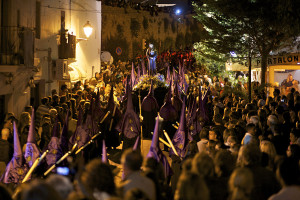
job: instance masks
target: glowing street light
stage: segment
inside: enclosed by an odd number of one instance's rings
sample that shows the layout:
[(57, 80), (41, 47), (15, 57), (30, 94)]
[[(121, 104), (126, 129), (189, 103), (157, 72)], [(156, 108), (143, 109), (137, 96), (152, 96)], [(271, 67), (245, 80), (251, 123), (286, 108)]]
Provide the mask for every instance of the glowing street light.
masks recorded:
[(181, 10), (180, 9), (176, 9), (175, 13), (176, 15), (180, 15), (181, 14)]
[(87, 22), (83, 27), (84, 32), (87, 38), (90, 38), (88, 37), (92, 34), (93, 28), (90, 24), (88, 20)]

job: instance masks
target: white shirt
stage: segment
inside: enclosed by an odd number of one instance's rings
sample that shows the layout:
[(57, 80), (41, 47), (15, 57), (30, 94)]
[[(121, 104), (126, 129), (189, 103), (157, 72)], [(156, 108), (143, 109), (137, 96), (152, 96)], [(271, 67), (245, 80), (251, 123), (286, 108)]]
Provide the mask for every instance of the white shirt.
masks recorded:
[(271, 196), (268, 200), (296, 200), (300, 198), (300, 186), (285, 186), (287, 187), (283, 187), (278, 193)]

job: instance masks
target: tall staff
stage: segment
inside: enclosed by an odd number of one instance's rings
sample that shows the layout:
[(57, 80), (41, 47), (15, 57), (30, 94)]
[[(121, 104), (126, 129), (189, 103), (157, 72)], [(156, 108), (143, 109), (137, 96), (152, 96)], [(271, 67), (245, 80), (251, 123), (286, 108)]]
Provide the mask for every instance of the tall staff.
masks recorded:
[(140, 112), (139, 116), (141, 125), (141, 152), (143, 149), (143, 133), (142, 129), (143, 131), (142, 126), (142, 122), (143, 118), (141, 112), (141, 100), (140, 89), (139, 92), (139, 96), (138, 94), (139, 102), (139, 108)]
[(111, 131), (113, 123), (116, 110), (117, 105), (115, 103), (114, 108), (111, 121), (110, 122), (109, 131)]

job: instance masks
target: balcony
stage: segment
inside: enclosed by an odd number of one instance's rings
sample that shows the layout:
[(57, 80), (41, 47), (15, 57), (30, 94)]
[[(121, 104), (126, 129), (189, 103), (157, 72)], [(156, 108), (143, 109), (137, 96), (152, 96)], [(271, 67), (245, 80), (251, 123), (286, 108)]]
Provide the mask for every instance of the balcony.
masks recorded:
[(13, 65), (24, 65), (28, 67), (32, 67), (33, 66), (34, 58), (34, 32), (30, 29), (22, 27), (1, 27), (0, 30), (0, 65), (4, 65), (8, 66)]

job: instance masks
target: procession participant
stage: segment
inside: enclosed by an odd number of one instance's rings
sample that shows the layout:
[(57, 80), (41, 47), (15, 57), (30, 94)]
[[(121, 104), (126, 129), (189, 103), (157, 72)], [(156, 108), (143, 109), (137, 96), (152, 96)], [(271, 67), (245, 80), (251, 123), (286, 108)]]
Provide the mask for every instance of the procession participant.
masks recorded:
[(153, 81), (151, 81), (151, 83), (148, 95), (143, 99), (141, 107), (142, 111), (143, 121), (144, 128), (143, 135), (144, 138), (150, 138), (152, 137), (150, 132), (153, 131), (155, 123), (155, 116), (157, 116), (157, 113), (159, 109), (158, 104), (154, 96)]
[(133, 147), (137, 137), (140, 135), (141, 131), (141, 127), (140, 120), (138, 116), (135, 112), (133, 106), (132, 99), (131, 88), (129, 85), (128, 89), (127, 106), (125, 114), (124, 113), (123, 118), (118, 129), (118, 130), (123, 138), (124, 142), (123, 143), (123, 147), (122, 149), (124, 150), (128, 148), (132, 148)]

